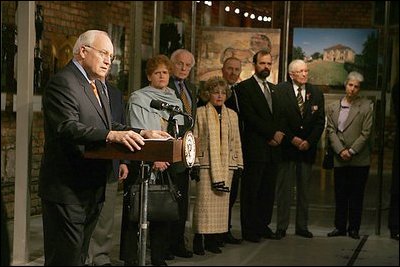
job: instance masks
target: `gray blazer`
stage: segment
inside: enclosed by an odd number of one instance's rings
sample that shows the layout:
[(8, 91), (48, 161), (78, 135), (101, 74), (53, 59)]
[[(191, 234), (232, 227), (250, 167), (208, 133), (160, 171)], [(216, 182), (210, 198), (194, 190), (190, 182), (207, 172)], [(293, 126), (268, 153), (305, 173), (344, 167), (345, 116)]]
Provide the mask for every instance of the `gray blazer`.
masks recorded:
[[(352, 103), (347, 120), (346, 120), (343, 132), (338, 131), (338, 121), (340, 110), (340, 101), (336, 101), (327, 107), (327, 127), (326, 131), (332, 147), (335, 153), (334, 164), (335, 167), (350, 166), (370, 166), (370, 157), (372, 145), (373, 113), (373, 103), (368, 99), (359, 97)], [(346, 148), (352, 148), (356, 153), (349, 162), (341, 160), (338, 154)]]

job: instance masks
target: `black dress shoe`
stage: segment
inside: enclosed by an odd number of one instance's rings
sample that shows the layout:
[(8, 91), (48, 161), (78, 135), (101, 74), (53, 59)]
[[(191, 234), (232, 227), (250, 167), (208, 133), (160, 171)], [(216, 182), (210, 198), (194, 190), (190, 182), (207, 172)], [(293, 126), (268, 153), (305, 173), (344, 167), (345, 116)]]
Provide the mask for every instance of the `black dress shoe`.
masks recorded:
[(175, 258), (175, 256), (171, 253), (167, 253), (165, 256), (165, 260), (174, 260)]
[(354, 230), (349, 230), (348, 234), (349, 236), (350, 237), (354, 239), (360, 239), (360, 237), (358, 231)]
[(224, 242), (230, 244), (240, 244), (242, 241), (242, 239), (238, 239), (234, 237), (230, 231), (226, 233), (225, 232), (224, 238)]
[(296, 229), (295, 234), (306, 238), (313, 238), (313, 234), (310, 231), (306, 230), (297, 230)]
[(217, 246), (209, 246), (205, 245), (205, 250), (206, 250), (213, 253), (218, 254), (222, 253), (222, 250)]
[(257, 235), (250, 234), (248, 235), (242, 235), (244, 241), (245, 240), (251, 242), (256, 243), (260, 242), (261, 238)]
[(279, 240), (286, 236), (286, 230), (282, 230), (278, 229), (275, 234), (275, 239), (278, 240)]
[(267, 227), (265, 232), (263, 234), (262, 232), (262, 237), (268, 239), (276, 239), (275, 233), (268, 227)]
[(330, 237), (342, 236), (346, 236), (346, 231), (342, 231), (340, 230), (335, 228), (333, 231), (328, 233), (327, 236)]
[(174, 250), (173, 249), (172, 254), (176, 256), (185, 258), (189, 258), (193, 257), (193, 253), (185, 248), (181, 248), (181, 249)]

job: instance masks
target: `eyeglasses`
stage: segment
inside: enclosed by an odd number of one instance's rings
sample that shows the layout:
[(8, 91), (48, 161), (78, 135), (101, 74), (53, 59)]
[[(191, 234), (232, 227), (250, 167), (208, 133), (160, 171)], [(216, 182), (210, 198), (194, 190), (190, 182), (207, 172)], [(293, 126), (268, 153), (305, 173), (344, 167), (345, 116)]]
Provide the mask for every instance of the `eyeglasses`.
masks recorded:
[(100, 50), (92, 46), (88, 45), (83, 45), (86, 47), (91, 48), (98, 52), (100, 56), (104, 59), (108, 58), (112, 63), (115, 58), (115, 56), (114, 55), (109, 53), (109, 52), (104, 50)]
[(292, 73), (297, 74), (302, 74), (303, 73), (308, 74), (309, 70), (301, 70), (297, 71), (293, 71)]

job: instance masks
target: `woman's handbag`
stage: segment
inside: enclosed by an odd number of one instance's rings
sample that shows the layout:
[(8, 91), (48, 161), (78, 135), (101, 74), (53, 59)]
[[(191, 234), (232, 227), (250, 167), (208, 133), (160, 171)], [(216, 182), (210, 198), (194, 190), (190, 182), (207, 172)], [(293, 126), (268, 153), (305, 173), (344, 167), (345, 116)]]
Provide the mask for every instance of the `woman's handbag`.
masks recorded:
[(324, 156), (322, 164), (323, 169), (329, 170), (327, 169), (333, 169), (334, 165), (334, 152), (332, 148), (330, 143), (329, 138), (327, 138), (326, 147)]
[[(160, 184), (148, 184), (147, 219), (149, 221), (174, 221), (179, 219), (178, 199), (180, 195), (174, 184), (172, 182), (168, 172), (157, 172), (157, 177), (156, 181)], [(140, 221), (141, 193), (141, 185), (140, 183), (141, 179), (137, 179), (140, 181), (131, 186), (129, 190), (129, 219), (132, 221)]]

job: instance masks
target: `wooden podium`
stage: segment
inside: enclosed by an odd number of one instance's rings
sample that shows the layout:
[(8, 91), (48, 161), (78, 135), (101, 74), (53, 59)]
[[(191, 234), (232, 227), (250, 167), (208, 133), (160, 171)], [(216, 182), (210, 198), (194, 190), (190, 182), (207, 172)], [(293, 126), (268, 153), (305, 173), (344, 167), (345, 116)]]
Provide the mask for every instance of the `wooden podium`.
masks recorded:
[(141, 150), (135, 151), (133, 152), (126, 148), (124, 145), (111, 143), (104, 146), (93, 149), (86, 150), (84, 154), (85, 158), (102, 159), (115, 159), (141, 161), (167, 161), (171, 163), (176, 162), (182, 161), (182, 140), (173, 139), (167, 140), (161, 140), (151, 139), (149, 140), (145, 140), (145, 144)]
[(143, 182), (141, 184), (141, 205), (140, 209), (141, 213), (139, 224), (140, 233), (138, 250), (139, 266), (145, 266), (146, 254), (146, 248), (148, 224), (147, 217), (148, 189), (149, 177), (146, 177), (146, 173), (150, 173), (145, 169), (150, 167), (144, 162), (164, 161), (172, 163), (182, 161), (183, 159), (183, 149), (182, 145), (183, 143), (182, 139), (158, 140), (152, 139), (150, 140), (145, 140), (145, 144), (141, 150), (132, 152), (123, 145), (121, 144), (107, 144), (105, 146), (94, 149), (85, 150), (84, 155), (85, 158), (100, 159), (113, 159), (141, 161), (141, 177)]

